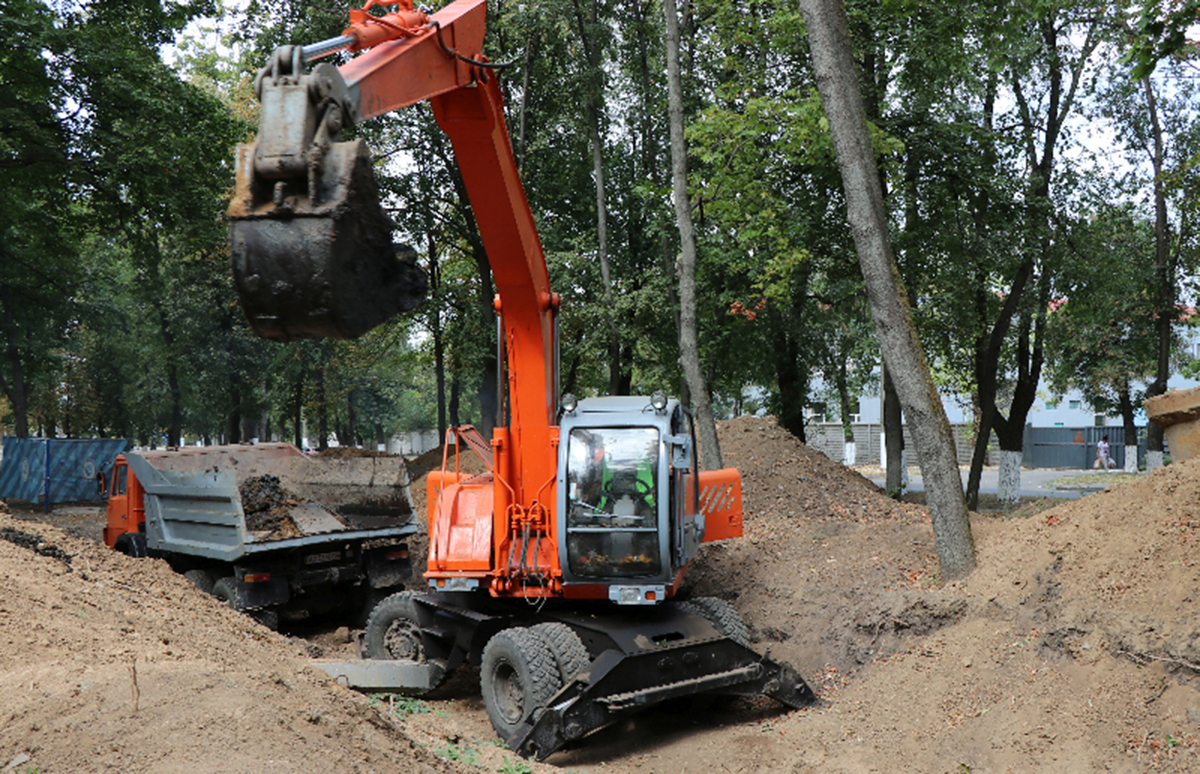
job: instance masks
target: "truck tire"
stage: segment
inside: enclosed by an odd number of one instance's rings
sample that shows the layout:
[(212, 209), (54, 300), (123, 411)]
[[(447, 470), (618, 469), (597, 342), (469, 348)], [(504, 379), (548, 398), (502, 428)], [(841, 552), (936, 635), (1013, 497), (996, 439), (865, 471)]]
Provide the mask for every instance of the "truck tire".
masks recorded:
[(677, 603), (678, 608), (687, 612), (699, 615), (704, 618), (719, 632), (723, 635), (746, 647), (750, 647), (750, 637), (748, 628), (731, 604), (721, 599), (713, 597), (698, 597), (689, 600)]
[(488, 717), (499, 736), (508, 741), (520, 725), (531, 717), (534, 711), (547, 705), (549, 701), (563, 687), (557, 664), (548, 644), (542, 637), (525, 628), (511, 628), (500, 631), (490, 639), (483, 653), (481, 667), (481, 690)]
[(555, 660), (563, 686), (570, 683), (579, 675), (590, 670), (590, 658), (588, 652), (576, 632), (565, 624), (558, 622), (549, 622), (535, 625), (529, 629), (547, 644)]
[[(364, 635), (366, 658), (380, 660), (396, 660), (403, 659), (423, 663), (427, 661), (422, 643), (416, 611), (412, 598), (418, 592), (411, 590), (395, 593), (383, 599), (371, 612), (367, 620)], [(405, 688), (404, 693), (417, 696), (424, 695), (440, 686), (447, 676), (446, 672), (439, 668), (434, 671), (433, 684), (423, 690)]]
[(226, 577), (216, 581), (212, 590), (212, 595), (217, 599), (225, 603), (235, 610), (239, 610), (235, 579), (232, 577)]
[(239, 605), (236, 587), (236, 580), (232, 577), (226, 577), (216, 581), (212, 588), (212, 595), (218, 600), (226, 603), (233, 610), (244, 613), (272, 631), (277, 631), (279, 624), (279, 615), (276, 610), (268, 608), (249, 610), (243, 610)]
[(214, 592), (215, 581), (207, 571), (196, 569), (183, 573), (183, 577), (191, 582), (201, 591), (212, 596)]
[(145, 558), (148, 554), (146, 537), (143, 533), (135, 532), (122, 534), (114, 543), (114, 548), (122, 553), (134, 558)]

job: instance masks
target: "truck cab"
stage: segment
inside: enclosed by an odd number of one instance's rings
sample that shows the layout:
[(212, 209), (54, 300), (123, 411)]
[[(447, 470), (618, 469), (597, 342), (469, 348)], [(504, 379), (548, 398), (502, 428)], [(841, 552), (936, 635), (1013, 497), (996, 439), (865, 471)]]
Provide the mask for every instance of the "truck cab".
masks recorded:
[(124, 454), (118, 455), (109, 473), (100, 477), (101, 493), (107, 496), (106, 509), (106, 525), (103, 531), (104, 542), (109, 547), (134, 556), (145, 556), (144, 523), (145, 519), (144, 491), (136, 476), (130, 475), (128, 463)]

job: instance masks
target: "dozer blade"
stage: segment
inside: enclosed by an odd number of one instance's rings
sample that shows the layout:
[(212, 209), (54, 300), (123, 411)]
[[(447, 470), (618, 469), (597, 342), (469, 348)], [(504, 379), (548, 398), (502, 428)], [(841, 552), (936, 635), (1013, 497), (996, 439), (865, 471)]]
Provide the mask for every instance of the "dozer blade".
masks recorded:
[(507, 743), (522, 757), (542, 760), (563, 747), (630, 714), (668, 700), (705, 693), (768, 696), (791, 708), (804, 708), (819, 701), (809, 686), (788, 664), (758, 653), (749, 645), (718, 633), (702, 616), (680, 610), (664, 609), (656, 620), (623, 621), (619, 618), (562, 616), (563, 621), (585, 628), (601, 629), (615, 644), (595, 658), (588, 673), (577, 677), (519, 727)]
[(402, 311), (411, 310), (424, 299), (427, 280), (411, 249), (392, 245), (392, 224), (381, 209), (369, 155), (362, 139), (331, 144), (321, 160), (315, 182), (316, 201), (300, 188), (311, 188), (304, 179), (275, 182), (254, 177), (255, 145), (238, 146), (236, 196), (229, 209), (230, 247), (237, 293), (251, 326), (260, 336), (280, 342), (313, 337), (356, 338)]

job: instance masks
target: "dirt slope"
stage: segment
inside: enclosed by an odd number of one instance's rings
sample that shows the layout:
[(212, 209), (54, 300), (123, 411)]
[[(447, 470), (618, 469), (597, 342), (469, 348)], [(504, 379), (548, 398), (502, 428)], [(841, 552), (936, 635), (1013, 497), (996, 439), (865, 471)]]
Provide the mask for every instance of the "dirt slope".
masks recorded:
[[(972, 517), (980, 567), (964, 583), (940, 584), (930, 523), (923, 508), (889, 501), (869, 482), (798, 443), (768, 419), (742, 418), (721, 426), (724, 457), (744, 473), (746, 538), (708, 546), (690, 572), (686, 592), (730, 598), (746, 618), (758, 646), (794, 663), (823, 696), (821, 707), (786, 713), (769, 701), (721, 700), (711, 707), (670, 704), (600, 732), (548, 762), (564, 770), (634, 772), (1083, 772), (1200, 771), (1200, 625), (1192, 613), (1200, 590), (1200, 562), (1194, 549), (1200, 518), (1200, 462), (1177, 464), (1115, 489), (1026, 518), (987, 514)], [(203, 597), (159, 562), (130, 560), (53, 528), (0, 516), (0, 527), (42, 533), (44, 540), (72, 554), (69, 564), (32, 546), (0, 539), (0, 769), (19, 755), (40, 772), (109, 771), (518, 771), (496, 745), (478, 698), (477, 675), (467, 668), (410, 716), (381, 715), (365, 698), (323, 683), (305, 663), (303, 643), (292, 643)], [(317, 636), (326, 649), (345, 648), (345, 631)]]
[(204, 595), (158, 560), (133, 560), (88, 540), (74, 538), (55, 528), (14, 520), (5, 509), (0, 515), (0, 741), (0, 771), (16, 760), (15, 771), (62, 772), (450, 772), (466, 770), (425, 750), (402, 725), (371, 707), (367, 698), (327, 683), (306, 661), (302, 649)]

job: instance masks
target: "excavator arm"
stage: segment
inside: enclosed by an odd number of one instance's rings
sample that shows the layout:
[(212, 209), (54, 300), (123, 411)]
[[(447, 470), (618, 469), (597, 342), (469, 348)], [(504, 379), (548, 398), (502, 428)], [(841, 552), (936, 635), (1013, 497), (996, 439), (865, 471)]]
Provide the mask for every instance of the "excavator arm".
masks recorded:
[[(384, 2), (394, 10), (382, 16), (369, 14), (373, 1), (351, 13), (351, 25), (341, 37), (308, 46), (281, 46), (255, 80), (262, 111), (256, 143), (238, 146), (236, 191), (228, 212), (235, 285), (251, 326), (261, 335), (280, 342), (309, 337), (353, 338), (422, 302), (427, 282), (410, 249), (392, 244), (392, 224), (382, 208), (370, 157), (363, 139), (342, 140), (342, 133), (360, 121), (429, 99), (439, 125), (450, 138), (494, 278), (506, 357), (510, 428), (495, 439), (504, 485), (498, 509), (537, 498), (556, 471), (551, 438), (555, 407), (555, 348), (553, 319), (559, 300), (550, 290), (545, 259), (509, 141), (496, 74), (482, 53), (486, 0), (458, 0), (427, 17), (407, 0)], [(340, 48), (363, 53), (340, 67), (309, 62)]]

